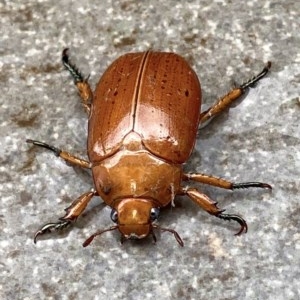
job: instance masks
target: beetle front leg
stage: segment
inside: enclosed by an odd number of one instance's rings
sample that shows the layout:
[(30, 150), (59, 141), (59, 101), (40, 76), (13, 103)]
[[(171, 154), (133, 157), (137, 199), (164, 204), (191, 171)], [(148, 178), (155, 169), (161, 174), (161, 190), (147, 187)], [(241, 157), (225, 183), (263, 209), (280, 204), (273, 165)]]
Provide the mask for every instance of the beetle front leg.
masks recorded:
[(49, 233), (53, 231), (51, 230), (56, 230), (54, 231), (60, 230), (65, 228), (72, 223), (69, 221), (65, 221), (59, 220), (58, 222), (52, 223), (48, 223), (44, 225), (35, 233), (34, 238), (34, 242), (36, 245), (37, 239), (37, 237), (46, 233)]
[(51, 151), (57, 156), (61, 158), (67, 162), (80, 167), (90, 169), (91, 167), (91, 163), (83, 159), (77, 157), (66, 151), (64, 151), (51, 145), (35, 140), (27, 139), (26, 141), (27, 143), (31, 143), (34, 145), (47, 149)]
[(252, 182), (234, 183), (221, 178), (209, 175), (196, 173), (186, 173), (188, 174), (183, 174), (183, 180), (191, 180), (205, 184), (211, 185), (214, 186), (221, 188), (233, 190), (237, 189), (246, 188), (252, 188), (250, 187), (261, 188), (272, 189), (271, 185), (270, 185), (266, 183), (256, 182)]
[(66, 212), (64, 216), (60, 218), (58, 222), (50, 223), (48, 223), (44, 225), (35, 233), (34, 238), (34, 243), (38, 242), (37, 241), (37, 237), (46, 233), (48, 233), (52, 231), (53, 230), (58, 231), (56, 230), (61, 230), (65, 228), (71, 224), (71, 222), (76, 220), (82, 213), (85, 209), (88, 203), (89, 203), (93, 196), (98, 195), (98, 194), (95, 190), (91, 190), (90, 192), (85, 193), (78, 198), (74, 201), (73, 201), (71, 205), (65, 209)]
[(182, 188), (181, 190), (182, 194), (186, 195), (191, 199), (198, 205), (203, 209), (210, 214), (215, 216), (221, 219), (231, 221), (229, 220), (233, 220), (239, 223), (241, 227), (240, 230), (234, 235), (239, 235), (244, 232), (246, 233), (248, 228), (246, 222), (243, 218), (238, 215), (232, 214), (225, 214), (222, 212), (226, 211), (219, 208), (218, 209), (217, 203), (204, 194), (199, 192), (197, 189), (193, 188)]
[(70, 73), (74, 80), (74, 82), (78, 90), (79, 94), (81, 98), (82, 104), (89, 116), (90, 110), (91, 102), (93, 98), (93, 95), (92, 91), (88, 82), (88, 78), (84, 79), (81, 73), (77, 68), (76, 66), (72, 64), (69, 60), (68, 52), (68, 48), (67, 48), (63, 50), (62, 55), (62, 62), (65, 67)]
[(200, 126), (202, 126), (208, 122), (217, 115), (229, 108), (232, 103), (236, 100), (240, 98), (248, 89), (249, 87), (253, 87), (256, 83), (266, 75), (271, 67), (271, 62), (268, 62), (267, 64), (261, 72), (254, 77), (238, 87), (232, 90), (226, 95), (224, 96), (220, 99), (211, 107), (207, 110), (201, 113), (200, 118)]

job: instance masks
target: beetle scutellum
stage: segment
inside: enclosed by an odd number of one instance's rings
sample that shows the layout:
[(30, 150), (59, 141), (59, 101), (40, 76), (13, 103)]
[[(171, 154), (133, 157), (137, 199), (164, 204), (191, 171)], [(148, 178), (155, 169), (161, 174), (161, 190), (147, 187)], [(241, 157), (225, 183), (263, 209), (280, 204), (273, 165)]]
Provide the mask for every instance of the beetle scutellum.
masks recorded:
[(61, 229), (69, 225), (82, 213), (93, 196), (99, 196), (112, 208), (111, 218), (116, 225), (93, 234), (84, 242), (83, 246), (89, 245), (94, 238), (104, 232), (118, 229), (121, 234), (121, 242), (125, 239), (141, 239), (151, 234), (156, 242), (154, 229), (173, 233), (178, 243), (183, 247), (183, 242), (177, 232), (172, 229), (161, 227), (156, 222), (160, 209), (171, 203), (176, 195), (186, 195), (208, 213), (224, 220), (233, 220), (239, 223), (241, 227), (237, 235), (247, 231), (247, 223), (241, 216), (233, 214), (225, 214), (223, 210), (217, 207), (217, 203), (196, 189), (182, 185), (182, 182), (191, 180), (225, 189), (232, 189), (255, 187), (271, 189), (269, 184), (257, 182), (234, 183), (220, 178), (204, 174), (183, 173), (182, 164), (186, 162), (193, 150), (199, 126), (228, 108), (231, 104), (268, 73), (271, 63), (269, 62), (257, 76), (229, 92), (206, 111), (200, 113), (201, 97), (201, 90), (198, 78), (194, 71), (182, 57), (173, 53), (156, 52), (132, 53), (123, 55), (111, 64), (100, 79), (93, 94), (88, 82), (70, 61), (67, 53), (68, 49), (64, 49), (62, 56), (63, 65), (71, 73), (80, 95), (82, 103), (89, 117), (87, 151), (89, 160), (87, 161), (55, 147), (36, 140), (27, 140), (27, 142), (50, 150), (67, 162), (92, 170), (95, 188), (76, 199), (66, 210), (66, 214), (54, 223), (47, 223), (38, 230), (33, 238), (35, 243), (38, 236), (55, 229)]

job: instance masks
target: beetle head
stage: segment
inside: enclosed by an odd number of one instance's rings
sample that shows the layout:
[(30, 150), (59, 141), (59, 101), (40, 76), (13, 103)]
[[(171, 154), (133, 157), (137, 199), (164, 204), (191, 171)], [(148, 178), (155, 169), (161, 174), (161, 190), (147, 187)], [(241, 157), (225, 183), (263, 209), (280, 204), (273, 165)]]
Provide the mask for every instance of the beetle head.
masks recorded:
[(83, 244), (84, 247), (88, 246), (96, 236), (100, 235), (105, 232), (118, 229), (122, 235), (121, 242), (125, 239), (141, 239), (147, 237), (150, 233), (153, 237), (155, 243), (156, 239), (153, 228), (159, 229), (161, 231), (167, 231), (173, 233), (178, 243), (183, 247), (183, 242), (178, 234), (175, 230), (170, 229), (161, 227), (152, 223), (158, 218), (159, 212), (159, 208), (155, 207), (153, 202), (149, 199), (133, 198), (126, 198), (118, 202), (116, 206), (112, 209), (111, 213), (111, 217), (112, 221), (116, 223), (116, 225), (104, 230), (99, 231), (90, 236)]
[(115, 209), (112, 209), (111, 218), (114, 222), (118, 224), (118, 228), (124, 238), (129, 239), (140, 239), (144, 238), (149, 235), (152, 231), (152, 222), (158, 218), (159, 212), (159, 208), (155, 208), (152, 201), (144, 199), (132, 198), (127, 198), (129, 199), (124, 199), (120, 202), (118, 204)]

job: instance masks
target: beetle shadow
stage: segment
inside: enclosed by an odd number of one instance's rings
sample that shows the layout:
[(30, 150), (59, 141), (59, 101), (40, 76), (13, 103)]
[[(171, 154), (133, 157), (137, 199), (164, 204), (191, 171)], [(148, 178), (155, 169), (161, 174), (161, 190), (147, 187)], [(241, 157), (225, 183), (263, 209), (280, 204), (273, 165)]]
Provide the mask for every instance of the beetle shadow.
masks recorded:
[(88, 207), (76, 221), (73, 226), (77, 228), (81, 229), (85, 228), (94, 222), (97, 217), (104, 208), (108, 206), (107, 205), (100, 197), (95, 197), (95, 199), (91, 200), (91, 202)]
[(92, 174), (91, 170), (87, 169), (77, 166), (72, 165), (72, 164), (67, 163), (66, 162), (67, 166), (71, 167), (74, 171), (74, 172), (78, 178), (88, 185), (91, 185), (89, 186), (94, 187), (93, 178), (92, 179)]

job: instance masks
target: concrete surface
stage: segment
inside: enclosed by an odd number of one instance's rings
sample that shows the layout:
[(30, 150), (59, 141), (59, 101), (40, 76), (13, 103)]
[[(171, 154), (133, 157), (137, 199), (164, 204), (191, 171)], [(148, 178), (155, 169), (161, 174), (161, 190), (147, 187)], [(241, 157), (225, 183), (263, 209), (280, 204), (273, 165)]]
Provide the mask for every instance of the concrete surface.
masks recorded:
[[(223, 1), (219, 0), (161, 1), (95, 1), (59, 1), (39, 0), (0, 1), (1, 30), (0, 41), (1, 95), (0, 118), (0, 179), (1, 183), (0, 232), (0, 299), (280, 299), (300, 299), (299, 283), (300, 245), (299, 219), (300, 215), (300, 134), (299, 127), (300, 53), (299, 51), (300, 1)], [(90, 247), (82, 248), (81, 243), (94, 231), (111, 225), (109, 209), (96, 199), (71, 230), (46, 236), (35, 245), (32, 240), (34, 232), (44, 223), (57, 220), (71, 201), (94, 186), (89, 173), (66, 165), (47, 151), (34, 149), (24, 141), (28, 138), (43, 140), (85, 157), (86, 117), (70, 77), (61, 65), (61, 50), (70, 46), (72, 59), (86, 76), (90, 73), (90, 82), (93, 87), (107, 65), (123, 53), (151, 49), (177, 52), (185, 57), (195, 69), (202, 82), (204, 107), (207, 107), (237, 83), (243, 82), (258, 72), (269, 59), (273, 62), (271, 73), (239, 103), (199, 132), (195, 151), (184, 169), (216, 175), (238, 182), (249, 181), (263, 181), (273, 185), (273, 192), (253, 189), (232, 192), (205, 186), (200, 187), (230, 213), (239, 213), (248, 220), (249, 232), (239, 237), (233, 236), (239, 225), (217, 219), (200, 210), (187, 198), (177, 199), (175, 208), (162, 212), (160, 225), (178, 230), (185, 243), (185, 248), (179, 247), (172, 235), (165, 233), (159, 234), (156, 246), (149, 240), (138, 242), (127, 242), (120, 246), (118, 232), (108, 233), (96, 239)]]

